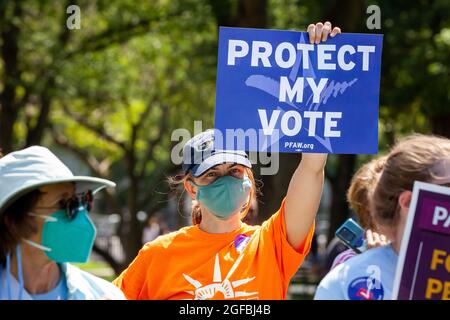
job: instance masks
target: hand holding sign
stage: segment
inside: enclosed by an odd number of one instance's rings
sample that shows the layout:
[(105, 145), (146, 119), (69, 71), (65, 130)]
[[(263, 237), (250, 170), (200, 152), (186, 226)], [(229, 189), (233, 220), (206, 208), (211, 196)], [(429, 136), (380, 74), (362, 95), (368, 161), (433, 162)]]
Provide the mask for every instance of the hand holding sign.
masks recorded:
[(312, 45), (314, 43), (319, 44), (321, 40), (326, 41), (329, 34), (331, 38), (335, 36), (339, 33), (341, 33), (341, 28), (337, 27), (332, 28), (332, 24), (328, 21), (323, 24), (320, 22), (316, 24), (310, 24), (307, 29), (307, 31), (309, 35), (309, 40)]

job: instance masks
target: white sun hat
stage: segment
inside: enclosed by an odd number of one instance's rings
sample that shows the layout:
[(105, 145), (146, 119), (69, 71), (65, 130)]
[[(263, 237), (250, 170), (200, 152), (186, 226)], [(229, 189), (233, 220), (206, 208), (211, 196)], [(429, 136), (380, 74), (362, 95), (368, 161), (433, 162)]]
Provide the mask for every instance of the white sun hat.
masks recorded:
[(91, 189), (94, 194), (104, 188), (117, 186), (114, 182), (104, 179), (86, 176), (74, 176), (70, 169), (47, 148), (40, 146), (33, 146), (22, 150), (10, 153), (0, 159), (0, 215), (12, 202), (28, 192), (45, 185), (69, 182), (74, 182), (77, 194)]

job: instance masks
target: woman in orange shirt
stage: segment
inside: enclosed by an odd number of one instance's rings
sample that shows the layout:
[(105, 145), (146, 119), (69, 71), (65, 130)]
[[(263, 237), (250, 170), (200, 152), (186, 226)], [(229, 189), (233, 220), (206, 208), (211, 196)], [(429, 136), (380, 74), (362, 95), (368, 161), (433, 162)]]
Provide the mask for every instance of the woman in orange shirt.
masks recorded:
[[(214, 130), (207, 130), (190, 139), (183, 149), (183, 175), (176, 177), (193, 200), (192, 220), (194, 225), (160, 237), (144, 245), (135, 259), (114, 282), (129, 299), (285, 299), (290, 280), (300, 266), (309, 251), (314, 229), (314, 220), (319, 206), (323, 185), (326, 154), (303, 154), (302, 159), (290, 182), (286, 197), (282, 202), (279, 210), (260, 226), (251, 226), (242, 222), (257, 194), (250, 162), (245, 152), (218, 150), (214, 148)], [(317, 43), (339, 33), (339, 28), (332, 29), (330, 22), (309, 25), (308, 30), (311, 43)]]

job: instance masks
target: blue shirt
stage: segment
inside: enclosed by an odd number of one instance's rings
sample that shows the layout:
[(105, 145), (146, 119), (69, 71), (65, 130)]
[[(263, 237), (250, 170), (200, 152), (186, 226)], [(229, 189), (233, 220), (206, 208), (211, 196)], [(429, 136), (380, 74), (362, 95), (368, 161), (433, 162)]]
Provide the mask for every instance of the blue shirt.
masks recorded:
[[(44, 299), (53, 299), (55, 296), (64, 299), (64, 291), (67, 293), (66, 300), (123, 300), (125, 298), (121, 290), (111, 283), (103, 279), (97, 277), (67, 263), (60, 264), (62, 276), (60, 282), (56, 288), (50, 292), (44, 295)], [(8, 291), (11, 291), (11, 297), (15, 300), (19, 298), (20, 286), (16, 278), (10, 275), (10, 290), (8, 290), (6, 277), (8, 276), (5, 269), (0, 265), (0, 300), (7, 300), (9, 297)], [(22, 300), (42, 299), (42, 295), (38, 295), (37, 299), (34, 295), (29, 294), (23, 289)]]
[(35, 300), (67, 300), (68, 294), (68, 290), (64, 273), (61, 272), (61, 275), (58, 283), (56, 287), (49, 291), (49, 292), (41, 294), (31, 294), (32, 299)]
[(390, 244), (386, 246), (370, 249), (352, 258), (337, 266), (333, 269), (323, 278), (318, 287), (314, 299), (317, 300), (387, 300), (391, 299), (396, 266), (398, 257)]

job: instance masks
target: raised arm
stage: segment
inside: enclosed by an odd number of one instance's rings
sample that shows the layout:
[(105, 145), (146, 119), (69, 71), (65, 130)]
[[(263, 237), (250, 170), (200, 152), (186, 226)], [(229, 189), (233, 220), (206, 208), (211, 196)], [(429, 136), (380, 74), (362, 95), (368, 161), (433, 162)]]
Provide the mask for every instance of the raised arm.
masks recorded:
[[(326, 163), (327, 155), (322, 154), (303, 153), (301, 161), (291, 179), (285, 201), (285, 218), (288, 242), (295, 248), (299, 247), (305, 239), (318, 211), (324, 182), (324, 167)], [(323, 24), (320, 22), (316, 24), (310, 24), (307, 29), (309, 36), (310, 43), (318, 44), (322, 41), (326, 41), (329, 36), (333, 37), (342, 32), (338, 27), (332, 28), (330, 21)]]
[(287, 236), (287, 240), (294, 248), (298, 248), (303, 242), (316, 216), (319, 207), (324, 181), (324, 167), (326, 163), (327, 155), (322, 154), (303, 153), (301, 162), (292, 177), (288, 189), (285, 202), (285, 217)]

